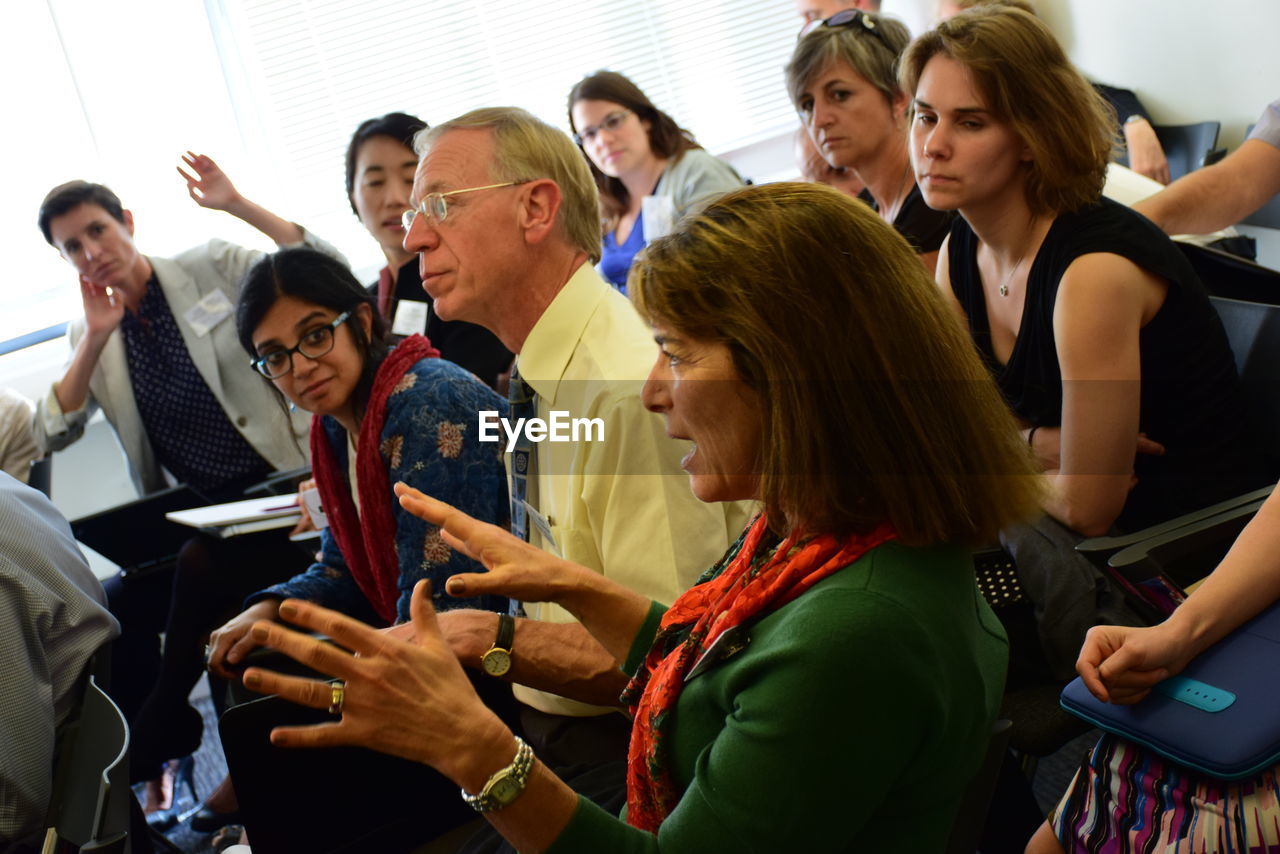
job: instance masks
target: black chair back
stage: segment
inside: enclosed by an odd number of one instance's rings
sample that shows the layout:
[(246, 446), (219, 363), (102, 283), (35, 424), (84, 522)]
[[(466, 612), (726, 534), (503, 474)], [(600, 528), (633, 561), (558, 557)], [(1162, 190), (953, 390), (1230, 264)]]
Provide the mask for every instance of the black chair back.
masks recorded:
[(1211, 296), (1211, 302), (1223, 323), (1250, 407), (1257, 435), (1274, 456), (1280, 456), (1280, 306)]
[(51, 474), (52, 456), (50, 455), (33, 461), (30, 468), (27, 482), (29, 486), (38, 490), (47, 497), (51, 497)]
[(1176, 180), (1190, 172), (1220, 160), (1226, 154), (1225, 149), (1216, 148), (1221, 123), (1211, 121), (1185, 125), (1154, 126), (1154, 130), (1168, 161), (1171, 180)]
[(982, 765), (966, 790), (946, 848), (946, 854), (973, 854), (978, 850), (986, 820), (1009, 741), (1009, 735), (1012, 725), (1009, 720), (1000, 719), (994, 723)]
[(1272, 305), (1280, 304), (1280, 271), (1256, 263), (1234, 254), (1209, 247), (1178, 241), (1174, 241), (1192, 266), (1208, 292), (1213, 296)]

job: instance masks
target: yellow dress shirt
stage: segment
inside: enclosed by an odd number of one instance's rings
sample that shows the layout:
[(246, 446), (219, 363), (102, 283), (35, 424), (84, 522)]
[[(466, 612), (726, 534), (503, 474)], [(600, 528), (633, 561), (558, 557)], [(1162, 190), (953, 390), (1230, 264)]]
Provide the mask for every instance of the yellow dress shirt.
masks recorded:
[[(668, 605), (720, 557), (742, 530), (752, 509), (749, 502), (705, 504), (692, 495), (687, 474), (679, 467), (690, 443), (668, 439), (663, 418), (644, 409), (641, 388), (659, 352), (650, 331), (624, 296), (606, 284), (589, 264), (579, 268), (536, 323), (518, 356), (518, 372), (537, 394), (537, 417), (549, 420), (551, 411), (565, 412), (568, 418), (599, 418), (603, 424), (604, 439), (536, 443), (527, 500), (547, 521), (555, 547), (531, 521), (530, 542), (595, 570), (645, 596)], [(515, 697), (544, 712), (580, 716), (601, 714), (608, 710), (516, 684)], [(574, 618), (558, 605), (532, 602), (525, 607), (530, 618), (553, 622), (571, 622)]]

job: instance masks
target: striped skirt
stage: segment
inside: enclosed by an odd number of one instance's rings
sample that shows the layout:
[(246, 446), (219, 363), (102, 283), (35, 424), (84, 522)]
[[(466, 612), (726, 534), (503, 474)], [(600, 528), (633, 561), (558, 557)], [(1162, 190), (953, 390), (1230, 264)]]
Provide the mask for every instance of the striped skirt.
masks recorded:
[(1216, 779), (1171, 762), (1149, 750), (1118, 737), (1105, 733), (1083, 762), (1051, 818), (1056, 836), (1066, 852), (1101, 854), (1280, 854), (1280, 767), (1273, 767), (1251, 779), (1232, 782)]

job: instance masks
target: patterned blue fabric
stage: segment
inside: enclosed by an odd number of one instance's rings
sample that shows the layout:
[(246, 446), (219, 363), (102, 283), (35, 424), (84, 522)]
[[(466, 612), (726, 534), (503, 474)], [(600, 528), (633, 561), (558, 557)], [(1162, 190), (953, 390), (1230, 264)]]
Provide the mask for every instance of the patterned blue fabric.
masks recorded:
[(248, 481), (266, 476), (272, 468), (235, 428), (193, 362), (160, 285), (153, 274), (136, 314), (126, 311), (121, 324), (130, 379), (141, 420), (160, 464), (179, 480), (205, 492), (214, 492), (235, 481)]
[[(506, 415), (506, 402), (467, 371), (443, 359), (429, 357), (415, 364), (390, 395), (380, 445), (391, 488), (400, 480), (477, 518), (504, 527), (508, 525), (508, 498), (501, 443), (480, 443), (477, 438), (479, 410), (494, 410)], [(444, 592), (444, 582), (456, 573), (484, 571), (481, 566), (448, 547), (436, 528), (402, 509), (393, 493), (387, 493), (396, 517), (396, 546), (400, 567), (397, 621), (409, 620), (409, 603), (414, 585), (422, 578), (430, 579), (436, 609), (477, 608), (501, 612), (508, 608), (505, 597), (455, 598)], [(302, 574), (251, 596), (245, 606), (267, 597), (294, 597), (309, 600), (375, 624), (381, 622), (350, 574), (335, 541), (326, 528), (321, 537), (321, 560)], [(346, 431), (332, 418), (324, 418), (324, 428), (343, 472), (347, 470), (348, 437)]]

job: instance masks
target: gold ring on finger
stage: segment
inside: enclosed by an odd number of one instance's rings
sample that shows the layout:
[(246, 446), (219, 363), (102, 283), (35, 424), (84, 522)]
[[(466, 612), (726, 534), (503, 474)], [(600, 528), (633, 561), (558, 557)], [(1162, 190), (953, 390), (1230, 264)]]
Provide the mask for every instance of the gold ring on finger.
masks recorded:
[(345, 682), (338, 680), (330, 684), (331, 691), (328, 712), (330, 715), (341, 716), (343, 712), (343, 707), (345, 699)]

